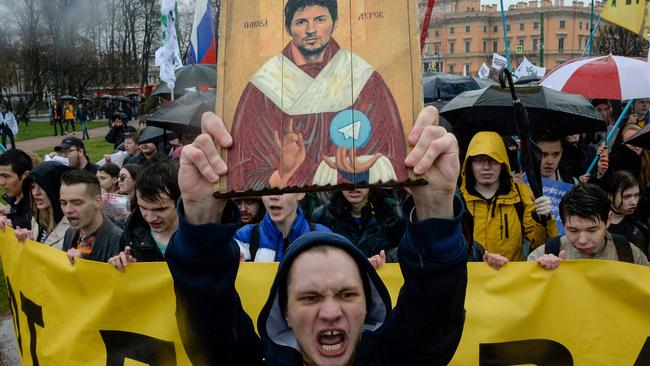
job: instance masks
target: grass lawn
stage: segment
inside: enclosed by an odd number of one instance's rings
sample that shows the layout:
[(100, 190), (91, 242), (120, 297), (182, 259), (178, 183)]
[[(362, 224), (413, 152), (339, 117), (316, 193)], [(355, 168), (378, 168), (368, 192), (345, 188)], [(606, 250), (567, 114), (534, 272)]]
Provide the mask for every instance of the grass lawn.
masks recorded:
[[(90, 160), (91, 162), (95, 163), (103, 158), (105, 154), (113, 153), (113, 144), (106, 142), (103, 136), (98, 137), (87, 140), (84, 140), (84, 144)], [(42, 157), (53, 150), (50, 147), (45, 149), (38, 150), (34, 152), (39, 155), (37, 156)]]
[[(33, 121), (29, 123), (29, 127), (25, 127), (25, 125), (21, 123), (19, 126), (19, 131), (16, 137), (16, 141), (24, 141), (41, 137), (52, 136), (54, 131), (53, 126), (47, 121)], [(107, 126), (107, 120), (96, 120), (89, 122), (89, 130), (93, 128)], [(75, 123), (75, 128), (77, 131), (81, 131), (81, 127), (79, 123)]]

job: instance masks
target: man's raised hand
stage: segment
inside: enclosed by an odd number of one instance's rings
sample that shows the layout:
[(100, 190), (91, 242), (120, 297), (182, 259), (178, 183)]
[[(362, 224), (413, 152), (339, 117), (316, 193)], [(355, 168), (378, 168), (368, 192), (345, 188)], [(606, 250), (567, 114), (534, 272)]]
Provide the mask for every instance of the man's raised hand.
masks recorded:
[(136, 258), (132, 256), (131, 251), (131, 246), (126, 246), (124, 251), (122, 251), (117, 255), (108, 259), (108, 263), (121, 272), (125, 272), (125, 268), (131, 263), (137, 262)]
[(420, 113), (408, 138), (408, 142), (413, 148), (405, 161), (406, 166), (413, 169), (414, 173), (426, 179), (429, 184), (411, 187), (413, 197), (416, 205), (418, 219), (437, 218), (453, 218), (453, 198), (460, 169), (458, 144), (455, 136), (438, 125), (439, 118), (437, 109), (433, 107), (426, 107)]
[(186, 220), (192, 224), (218, 223), (227, 200), (213, 199), (213, 185), (218, 182), (221, 177), (227, 174), (228, 170), (226, 163), (222, 160), (219, 149), (231, 147), (233, 141), (222, 120), (212, 112), (205, 112), (202, 117), (202, 134), (197, 137), (192, 144), (183, 148), (180, 161), (179, 178), (179, 186), (185, 210)]

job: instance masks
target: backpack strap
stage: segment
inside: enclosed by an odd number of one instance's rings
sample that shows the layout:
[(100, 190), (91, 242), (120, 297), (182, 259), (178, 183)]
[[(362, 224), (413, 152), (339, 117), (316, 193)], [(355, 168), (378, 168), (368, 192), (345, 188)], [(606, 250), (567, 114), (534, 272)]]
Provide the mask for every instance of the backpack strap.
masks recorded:
[(259, 224), (254, 224), (254, 225), (251, 231), (249, 242), (249, 250), (251, 258), (251, 259), (246, 261), (254, 262), (256, 253), (259, 248)]
[(561, 242), (561, 236), (557, 236), (553, 238), (552, 238), (545, 243), (545, 249), (544, 253), (547, 254), (552, 254), (559, 257)]
[(630, 263), (634, 263), (633, 253), (632, 250), (631, 245), (627, 239), (627, 238), (621, 235), (616, 234), (612, 234), (613, 238), (614, 245), (615, 245), (619, 261)]

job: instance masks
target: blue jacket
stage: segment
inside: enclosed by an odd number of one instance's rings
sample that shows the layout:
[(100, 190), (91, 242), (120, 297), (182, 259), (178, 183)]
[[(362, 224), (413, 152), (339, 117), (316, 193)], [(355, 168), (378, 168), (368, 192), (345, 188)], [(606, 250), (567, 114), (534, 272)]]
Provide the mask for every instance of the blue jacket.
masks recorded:
[(464, 304), (467, 281), (467, 252), (461, 233), (462, 204), (457, 198), (454, 204), (455, 218), (451, 220), (433, 219), (408, 224), (404, 239), (399, 248), (399, 259), (405, 282), (400, 292), (397, 304), (393, 309), (387, 289), (363, 253), (344, 237), (330, 233), (312, 233), (302, 236), (291, 245), (280, 264), (267, 301), (258, 319), (259, 337), (255, 332), (251, 319), (244, 311), (234, 285), (239, 263), (239, 247), (233, 239), (237, 227), (236, 223), (193, 225), (186, 222), (180, 205), (180, 224), (166, 252), (166, 258), (174, 280), (177, 303), (177, 320), (186, 352), (194, 365), (249, 365), (302, 366), (302, 359), (292, 332), (280, 312), (277, 289), (285, 285), (287, 274), (294, 259), (303, 251), (315, 245), (326, 244), (341, 248), (350, 254), (367, 280), (371, 301), (362, 336), (358, 345), (354, 365), (446, 365), (453, 356), (461, 337), (464, 323)]
[[(311, 231), (310, 225), (303, 214), (302, 210), (298, 209), (297, 215), (287, 238), (284, 238), (282, 233), (273, 222), (267, 212), (262, 221), (258, 224), (248, 224), (239, 229), (235, 234), (234, 239), (236, 240), (245, 256), (246, 260), (253, 260), (259, 262), (272, 262), (281, 260), (285, 249), (299, 237)], [(249, 248), (251, 237), (253, 230), (258, 230), (259, 236), (258, 249), (256, 254), (256, 258), (251, 258)], [(315, 224), (313, 231), (322, 232), (332, 232), (325, 225)], [(256, 225), (259, 228), (255, 229)]]

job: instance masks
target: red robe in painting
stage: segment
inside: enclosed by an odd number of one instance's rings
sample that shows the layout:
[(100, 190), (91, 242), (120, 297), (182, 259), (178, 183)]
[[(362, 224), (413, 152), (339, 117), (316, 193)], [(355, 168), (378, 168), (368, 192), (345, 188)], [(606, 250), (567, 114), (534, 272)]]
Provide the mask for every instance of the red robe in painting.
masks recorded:
[[(302, 135), (306, 150), (306, 159), (289, 180), (286, 186), (301, 187), (313, 185), (314, 174), (323, 160), (321, 156), (335, 157), (336, 146), (330, 138), (330, 122), (341, 110), (352, 109), (359, 110), (368, 116), (372, 125), (372, 133), (366, 145), (357, 149), (357, 156), (379, 153), (388, 158), (398, 181), (404, 181), (408, 177), (404, 162), (406, 151), (404, 133), (398, 109), (392, 94), (378, 72), (373, 71), (355, 101), (351, 100), (348, 107), (335, 111), (312, 114), (287, 114), (250, 81), (242, 94), (235, 113), (231, 131), (234, 143), (228, 154), (228, 191), (237, 191), (260, 190), (270, 188), (269, 179), (273, 172), (277, 170), (280, 164), (280, 152), (274, 141), (274, 132), (278, 131), (280, 137), (287, 132), (287, 122), (292, 118), (294, 132)], [(341, 48), (333, 39), (324, 51), (324, 61), (319, 63), (305, 63), (301, 65), (295, 61), (296, 50), (291, 43), (284, 49), (283, 54), (311, 78), (315, 78)], [(337, 184), (346, 183), (360, 183), (350, 181), (339, 174)]]

